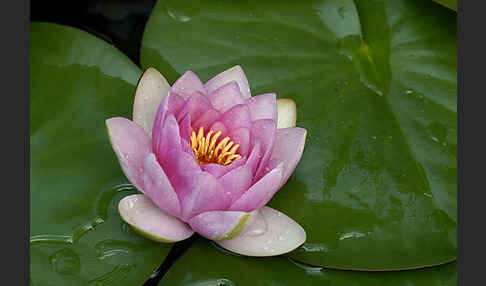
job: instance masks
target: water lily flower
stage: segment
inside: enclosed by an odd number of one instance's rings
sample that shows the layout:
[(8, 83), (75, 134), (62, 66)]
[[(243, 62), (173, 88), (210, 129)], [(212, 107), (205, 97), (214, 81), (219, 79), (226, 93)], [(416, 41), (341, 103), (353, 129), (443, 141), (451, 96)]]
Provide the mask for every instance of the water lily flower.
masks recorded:
[(269, 93), (251, 97), (248, 80), (240, 66), (236, 66), (217, 75), (204, 84), (193, 72), (187, 71), (171, 87), (163, 76), (152, 67), (145, 71), (138, 83), (133, 108), (133, 121), (119, 116), (106, 120), (110, 141), (125, 175), (134, 186), (143, 193), (124, 197), (119, 204), (120, 216), (137, 231), (154, 240), (164, 242), (174, 242), (188, 238), (195, 232), (234, 252), (251, 256), (269, 256), (282, 254), (294, 250), (306, 240), (306, 234), (302, 227), (286, 215), (265, 205), (286, 182), (302, 156), (306, 135), (306, 129), (296, 127), (296, 105), (291, 99), (276, 99), (276, 94)]

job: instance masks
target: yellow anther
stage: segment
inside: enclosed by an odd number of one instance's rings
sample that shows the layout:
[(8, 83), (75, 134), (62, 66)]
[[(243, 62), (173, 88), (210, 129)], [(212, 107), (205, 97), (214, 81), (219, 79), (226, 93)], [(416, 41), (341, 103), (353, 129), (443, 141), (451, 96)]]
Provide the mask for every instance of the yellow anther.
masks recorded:
[(239, 159), (242, 157), (238, 154), (233, 154), (231, 155), (227, 158), (223, 164), (223, 165), (227, 165), (231, 163), (231, 162)]
[(214, 151), (215, 157), (218, 157), (218, 155), (221, 149), (225, 146), (226, 146), (226, 145), (230, 139), (229, 137), (226, 137), (224, 138), (219, 142)]
[(205, 143), (205, 139), (203, 136), (198, 142), (199, 145), (197, 151), (200, 154), (205, 154), (204, 151)]
[(217, 139), (221, 136), (222, 132), (220, 131), (218, 131), (214, 136), (211, 141), (209, 146), (209, 150), (208, 159), (210, 160), (212, 159), (214, 154), (215, 154), (215, 148), (214, 148), (216, 144)]
[(231, 154), (235, 154), (240, 145), (238, 144), (234, 145), (233, 148), (228, 152)]
[(197, 146), (197, 138), (195, 133), (191, 128), (191, 133), (192, 131), (190, 139), (191, 143), (191, 146)]
[(201, 139), (204, 135), (204, 128), (202, 127), (200, 127), (198, 133), (197, 137), (197, 141), (200, 141)]
[(224, 162), (223, 158), (229, 154), (228, 150), (230, 149), (233, 144), (232, 140), (231, 142), (230, 142), (225, 146), (224, 147), (221, 152), (218, 158), (218, 163), (223, 164)]
[(221, 130), (215, 133), (211, 129), (204, 137), (204, 128), (200, 127), (197, 134), (192, 128), (191, 131), (190, 144), (196, 158), (200, 164), (219, 163), (217, 164), (227, 165), (241, 158), (240, 154), (235, 154), (240, 144), (235, 144), (228, 136), (218, 142), (219, 138), (222, 134)]
[(213, 130), (210, 130), (207, 134), (204, 141), (205, 142), (204, 147), (203, 154), (207, 154), (208, 149), (210, 144), (211, 135), (214, 133)]

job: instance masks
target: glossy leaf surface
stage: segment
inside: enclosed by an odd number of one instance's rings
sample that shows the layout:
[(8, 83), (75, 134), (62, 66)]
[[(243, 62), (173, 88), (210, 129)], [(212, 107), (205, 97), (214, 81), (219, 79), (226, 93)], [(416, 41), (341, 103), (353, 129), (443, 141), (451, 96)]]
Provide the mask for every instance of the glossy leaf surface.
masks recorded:
[(295, 100), (297, 107), (297, 125), (309, 131), (303, 157), (289, 181), (275, 196), (269, 206), (285, 213), (304, 227), (308, 236), (305, 244), (291, 254), (294, 259), (312, 264), (344, 269), (387, 270), (416, 268), (454, 260), (456, 255), (456, 117), (456, 13), (430, 1), (379, 1), (320, 0), (308, 1), (250, 1), (240, 2), (191, 0), (187, 1), (158, 1), (147, 24), (142, 47), (141, 59), (143, 68), (154, 66), (172, 83), (183, 71), (193, 70), (205, 81), (221, 71), (238, 64), (247, 74), (253, 95), (270, 92)]
[(135, 188), (125, 185), (127, 181), (110, 146), (106, 132), (105, 119), (114, 116), (130, 117), (135, 85), (142, 72), (129, 59), (107, 43), (83, 31), (59, 25), (34, 22), (31, 26), (30, 43), (30, 190), (30, 276), (32, 285), (140, 285), (158, 267), (168, 253), (171, 245), (154, 243), (138, 235), (122, 222), (117, 210), (118, 201), (124, 196), (136, 192)]
[(397, 286), (453, 286), (457, 284), (456, 263), (452, 263), (425, 269), (393, 272), (365, 272), (324, 269), (298, 263), (286, 257), (254, 258), (232, 255), (215, 248), (207, 241), (199, 240), (178, 260), (166, 274), (159, 285), (171, 285), (178, 286), (186, 285), (197, 286), (231, 286), (236, 285), (241, 286), (252, 285), (256, 286), (271, 285), (303, 285), (308, 286), (315, 285), (324, 286), (328, 285), (337, 286), (374, 286), (378, 285)]

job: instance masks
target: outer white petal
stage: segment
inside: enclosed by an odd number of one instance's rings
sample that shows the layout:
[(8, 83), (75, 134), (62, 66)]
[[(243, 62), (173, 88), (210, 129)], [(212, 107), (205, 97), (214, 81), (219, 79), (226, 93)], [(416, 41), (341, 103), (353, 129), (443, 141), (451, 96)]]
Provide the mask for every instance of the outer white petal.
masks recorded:
[(236, 253), (248, 256), (275, 256), (290, 252), (304, 243), (306, 239), (306, 234), (303, 228), (293, 220), (284, 214), (269, 207), (265, 206), (256, 211), (252, 212), (244, 230), (239, 235), (232, 239), (228, 240), (215, 241), (217, 244), (226, 249)]
[(295, 102), (291, 99), (285, 98), (281, 98), (283, 99), (277, 99), (277, 104), (278, 120), (277, 127), (278, 129), (282, 128), (295, 127), (296, 125), (296, 106)]
[(137, 85), (133, 107), (133, 121), (140, 125), (150, 136), (152, 130), (153, 124), (159, 104), (164, 96), (166, 96), (170, 88), (169, 84), (162, 74), (155, 69), (150, 67), (142, 75)]
[(186, 224), (177, 218), (167, 214), (160, 209), (147, 197), (141, 194), (136, 194), (125, 197), (120, 201), (118, 206), (119, 212), (123, 220), (133, 227), (134, 229), (142, 235), (152, 240), (160, 242), (167, 242), (167, 243), (179, 241), (189, 238), (193, 234), (193, 230)]

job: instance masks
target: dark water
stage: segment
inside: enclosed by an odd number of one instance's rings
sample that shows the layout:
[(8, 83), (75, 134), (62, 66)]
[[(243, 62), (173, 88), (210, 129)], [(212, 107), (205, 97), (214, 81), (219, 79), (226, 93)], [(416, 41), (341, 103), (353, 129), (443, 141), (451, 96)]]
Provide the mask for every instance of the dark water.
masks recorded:
[(131, 59), (139, 66), (139, 51), (145, 25), (155, 4), (156, 0), (98, 0), (76, 1), (53, 1), (53, 3), (47, 3), (51, 1), (36, 0), (31, 2), (31, 21), (51, 22), (79, 28), (104, 39), (114, 45)]

